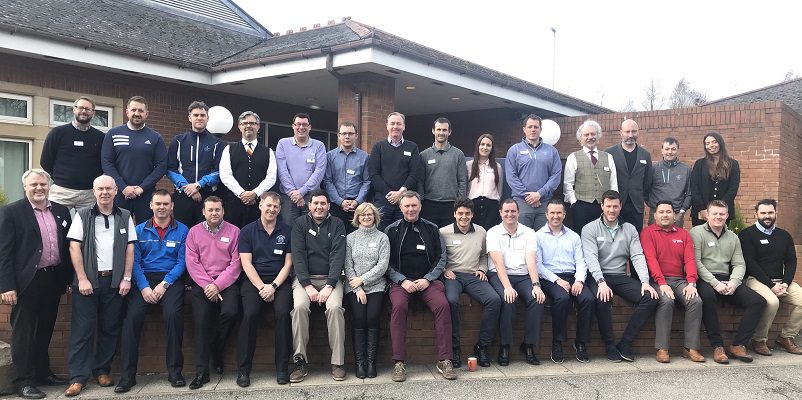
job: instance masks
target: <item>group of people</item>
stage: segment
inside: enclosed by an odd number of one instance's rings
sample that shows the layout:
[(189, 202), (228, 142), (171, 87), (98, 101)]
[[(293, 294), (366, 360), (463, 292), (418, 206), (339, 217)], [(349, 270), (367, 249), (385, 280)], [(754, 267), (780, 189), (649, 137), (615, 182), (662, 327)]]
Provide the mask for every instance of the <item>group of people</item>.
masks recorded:
[[(183, 372), (183, 297), (187, 278), (195, 332), (195, 374), (188, 387), (196, 389), (209, 382), (211, 370), (223, 374), (225, 347), (234, 326), (239, 323), (236, 356), (237, 385), (249, 387), (261, 311), (273, 306), (277, 383), (301, 382), (309, 373), (310, 310), (314, 304), (325, 309), (332, 379), (345, 380), (345, 298), (350, 313), (356, 378), (375, 378), (384, 299), (389, 298), (393, 381), (405, 381), (407, 320), (410, 303), (417, 297), (434, 315), (438, 373), (451, 380), (462, 363), (459, 296), (464, 292), (483, 305), (481, 327), (471, 352), (483, 368), (492, 364), (488, 349), (498, 335), (498, 365), (509, 365), (517, 298), (527, 309), (520, 351), (527, 363), (536, 365), (545, 300), (549, 299), (553, 330), (550, 359), (563, 363), (569, 309), (576, 303), (577, 327), (572, 346), (578, 361), (587, 363), (591, 321), (595, 315), (609, 361), (635, 361), (631, 345), (648, 318), (656, 312), (656, 359), (667, 363), (674, 302), (686, 308), (683, 356), (701, 363), (700, 327), (704, 322), (715, 362), (751, 361), (748, 345), (758, 354), (771, 355), (767, 335), (781, 300), (795, 307), (775, 344), (794, 354), (802, 354), (793, 339), (802, 327), (802, 289), (793, 281), (796, 259), (791, 235), (776, 226), (777, 201), (764, 199), (755, 206), (756, 224), (737, 235), (727, 229), (739, 183), (739, 170), (718, 133), (704, 135), (705, 155), (691, 168), (677, 160), (678, 140), (668, 137), (662, 142), (662, 160), (653, 165), (648, 151), (637, 144), (638, 124), (630, 119), (621, 124), (621, 143), (603, 151), (596, 149), (602, 134), (599, 124), (589, 119), (576, 132), (582, 148), (568, 156), (563, 179), (565, 200), (553, 197), (564, 171), (557, 150), (540, 139), (541, 117), (529, 114), (522, 123), (523, 139), (508, 150), (504, 168), (496, 161), (493, 136), (479, 136), (472, 161), (450, 143), (451, 121), (439, 117), (433, 124), (434, 145), (422, 151), (403, 137), (405, 115), (395, 112), (387, 116), (387, 139), (375, 143), (370, 154), (358, 148), (356, 125), (345, 122), (338, 127), (338, 147), (327, 152), (322, 142), (310, 138), (311, 118), (303, 113), (292, 117), (293, 137), (280, 139), (274, 151), (258, 140), (260, 116), (248, 110), (237, 118), (242, 141), (227, 145), (206, 130), (208, 107), (197, 100), (188, 107), (189, 131), (175, 136), (168, 149), (158, 133), (146, 126), (147, 100), (136, 95), (126, 103), (127, 123), (104, 134), (89, 125), (96, 105), (87, 96), (75, 100), (72, 123), (54, 128), (46, 139), (39, 168), (30, 170), (21, 177), (26, 197), (1, 209), (0, 292), (4, 303), (12, 304), (12, 356), (17, 369), (16, 385), (22, 398), (44, 398), (37, 385), (69, 384), (65, 396), (78, 396), (91, 378), (121, 394), (135, 386), (142, 329), (148, 306), (162, 307), (168, 380), (175, 388), (187, 385)], [(61, 294), (72, 290), (71, 331), (68, 354), (69, 380), (60, 379), (50, 371), (48, 349)], [(746, 309), (733, 342), (725, 348), (717, 316), (719, 301), (727, 301)], [(636, 305), (620, 340), (615, 340), (611, 311), (614, 294)], [(116, 385), (109, 372), (119, 341), (121, 369)], [(155, 186), (165, 174), (175, 186), (174, 194)], [(687, 209), (695, 226), (688, 232), (681, 227)], [(512, 190), (512, 198), (501, 199), (504, 178)], [(643, 229), (645, 204), (654, 223)]]

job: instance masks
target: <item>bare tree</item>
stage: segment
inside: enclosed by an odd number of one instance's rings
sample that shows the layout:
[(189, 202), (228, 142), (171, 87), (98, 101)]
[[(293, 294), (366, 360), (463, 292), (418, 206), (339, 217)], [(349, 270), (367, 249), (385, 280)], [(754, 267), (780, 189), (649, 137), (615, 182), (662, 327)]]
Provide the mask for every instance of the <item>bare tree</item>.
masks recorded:
[(628, 100), (626, 104), (617, 111), (625, 113), (632, 112), (636, 112), (637, 110), (634, 105), (634, 101), (632, 100)]
[(669, 99), (669, 108), (672, 109), (682, 108), (700, 105), (708, 101), (706, 93), (692, 89), (689, 81), (684, 78), (682, 78), (673, 89)]
[(798, 78), (798, 77), (794, 72), (793, 70), (789, 70), (786, 74), (783, 80), (783, 82), (787, 82)]
[(665, 97), (662, 94), (660, 86), (660, 81), (652, 78), (647, 86), (644, 90), (645, 99), (641, 104), (644, 109), (648, 111), (653, 111), (662, 108), (665, 101)]

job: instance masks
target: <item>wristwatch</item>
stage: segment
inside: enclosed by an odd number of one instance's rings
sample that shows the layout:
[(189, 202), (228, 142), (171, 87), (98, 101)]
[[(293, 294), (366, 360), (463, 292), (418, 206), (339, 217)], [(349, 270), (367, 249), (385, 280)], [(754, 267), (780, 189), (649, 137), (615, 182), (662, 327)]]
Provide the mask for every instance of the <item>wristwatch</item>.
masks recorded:
[(697, 286), (696, 282), (689, 282), (688, 285), (692, 287), (696, 288)]
[(274, 288), (272, 289), (277, 289), (278, 287), (278, 285), (274, 282), (273, 281), (270, 285)]
[(165, 281), (164, 281), (160, 284), (165, 288), (163, 289), (168, 289), (170, 287), (170, 283), (169, 283)]
[(132, 280), (133, 279), (129, 276), (125, 276), (124, 278), (123, 276), (123, 280), (130, 283)]
[(541, 285), (539, 281), (535, 281), (537, 282), (532, 282), (532, 286), (535, 287), (540, 287)]
[(605, 279), (604, 278), (600, 278), (596, 281), (598, 285), (599, 284), (606, 282), (605, 281)]

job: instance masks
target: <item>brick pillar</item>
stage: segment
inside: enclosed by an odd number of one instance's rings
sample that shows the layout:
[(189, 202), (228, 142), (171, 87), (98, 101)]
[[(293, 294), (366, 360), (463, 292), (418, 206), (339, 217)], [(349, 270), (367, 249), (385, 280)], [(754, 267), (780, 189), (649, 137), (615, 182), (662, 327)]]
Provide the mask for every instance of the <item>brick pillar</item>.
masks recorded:
[(374, 73), (367, 72), (345, 75), (339, 83), (338, 94), (338, 124), (344, 121), (356, 122), (357, 114), (355, 96), (350, 86), (356, 87), (361, 93), (362, 110), (359, 143), (359, 147), (369, 152), (377, 141), (387, 137), (386, 122), (387, 115), (395, 110), (395, 79)]

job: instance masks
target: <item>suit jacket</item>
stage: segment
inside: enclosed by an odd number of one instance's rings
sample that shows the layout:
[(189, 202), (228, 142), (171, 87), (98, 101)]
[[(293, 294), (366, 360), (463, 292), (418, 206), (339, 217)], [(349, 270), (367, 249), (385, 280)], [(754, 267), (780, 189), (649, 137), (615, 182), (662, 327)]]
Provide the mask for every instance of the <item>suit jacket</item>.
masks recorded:
[(618, 187), (621, 198), (621, 204), (624, 205), (628, 199), (631, 199), (637, 211), (643, 214), (644, 210), (644, 203), (650, 193), (653, 178), (651, 154), (639, 144), (636, 148), (636, 163), (631, 173), (628, 169), (622, 145), (620, 143), (604, 150), (612, 155), (615, 163), (616, 169)]
[[(15, 290), (20, 294), (28, 287), (34, 277), (38, 263), (40, 260), (43, 247), (40, 230), (30, 202), (26, 197), (0, 209), (0, 265), (0, 293)], [(71, 282), (74, 272), (69, 252), (69, 242), (66, 237), (71, 221), (71, 216), (67, 208), (55, 202), (51, 202), (51, 211), (55, 219), (60, 252), (60, 263), (57, 270), (64, 283), (63, 289)]]

